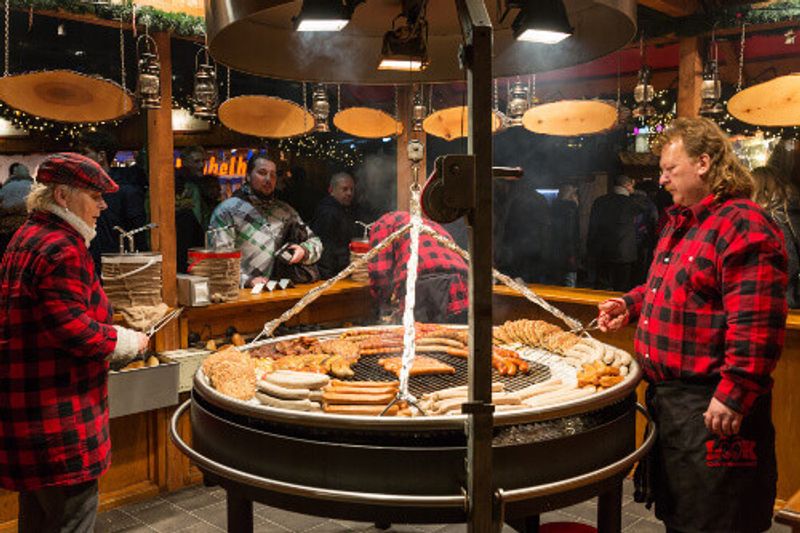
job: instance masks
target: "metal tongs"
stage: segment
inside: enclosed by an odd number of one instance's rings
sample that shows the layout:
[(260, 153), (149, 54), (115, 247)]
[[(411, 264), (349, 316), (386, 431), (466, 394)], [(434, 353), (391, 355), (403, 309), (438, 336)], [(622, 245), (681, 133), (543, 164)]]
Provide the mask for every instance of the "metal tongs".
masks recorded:
[(593, 319), (585, 326), (580, 325), (568, 331), (570, 333), (577, 335), (582, 335), (589, 336), (588, 333), (590, 331), (599, 330), (598, 319), (597, 317)]
[(166, 314), (152, 325), (148, 329), (145, 333), (148, 337), (151, 337), (168, 323), (179, 316), (183, 312), (183, 307), (179, 307)]

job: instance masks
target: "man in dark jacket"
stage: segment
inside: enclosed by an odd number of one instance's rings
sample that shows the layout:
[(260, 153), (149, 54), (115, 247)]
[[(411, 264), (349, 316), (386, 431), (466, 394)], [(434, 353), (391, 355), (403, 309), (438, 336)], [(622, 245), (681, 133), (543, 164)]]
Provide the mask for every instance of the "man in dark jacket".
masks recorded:
[(637, 258), (636, 231), (635, 221), (638, 210), (637, 203), (630, 197), (634, 182), (629, 176), (620, 175), (615, 178), (613, 191), (596, 199), (591, 210), (587, 243), (588, 256), (593, 259), (595, 267), (595, 288), (607, 290), (625, 291), (630, 290), (632, 270)]
[(512, 184), (507, 195), (508, 200), (504, 207), (505, 212), (500, 242), (495, 245), (497, 262), (500, 270), (512, 276), (521, 278), (528, 283), (543, 283), (547, 270), (547, 258), (549, 250), (549, 238), (551, 231), (549, 206), (544, 196), (537, 191), (533, 182), (527, 178)]
[[(117, 152), (117, 143), (112, 135), (99, 131), (84, 134), (78, 144), (79, 152), (98, 163), (103, 169), (119, 186), (119, 191), (104, 194), (104, 200), (108, 206), (101, 214), (97, 222), (97, 236), (92, 242), (89, 250), (93, 258), (96, 271), (99, 277), (101, 270), (101, 255), (105, 253), (119, 253), (119, 232), (116, 227), (121, 228), (127, 232), (146, 225), (148, 220), (145, 208), (145, 191), (141, 184), (142, 180), (138, 176), (139, 169), (135, 167), (127, 168), (109, 167)], [(149, 251), (149, 240), (146, 233), (142, 232), (134, 236), (135, 245), (138, 251)]]
[(320, 237), (323, 245), (322, 256), (317, 264), (321, 277), (327, 279), (336, 275), (348, 265), (350, 260), (349, 244), (352, 238), (358, 235), (358, 229), (355, 223), (352, 207), (354, 192), (354, 180), (348, 173), (337, 173), (332, 176), (328, 190), (329, 194), (318, 204), (311, 226), (313, 232)]
[(33, 184), (33, 180), (26, 166), (20, 163), (13, 163), (11, 166), (9, 179), (0, 190), (0, 258), (4, 252), (13, 234), (24, 222), (27, 217), (25, 202)]
[(558, 197), (554, 200), (551, 206), (551, 215), (552, 227), (556, 229), (552, 233), (550, 258), (551, 264), (551, 280), (554, 284), (572, 287), (576, 287), (580, 245), (579, 218), (577, 187), (572, 184), (564, 184), (559, 189)]

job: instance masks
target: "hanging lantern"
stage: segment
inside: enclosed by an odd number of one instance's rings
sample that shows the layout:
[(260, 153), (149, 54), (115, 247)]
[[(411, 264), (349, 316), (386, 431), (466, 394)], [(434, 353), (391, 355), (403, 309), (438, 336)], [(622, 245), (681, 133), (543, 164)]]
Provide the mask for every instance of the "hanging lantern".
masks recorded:
[(427, 110), (423, 102), (423, 99), (420, 91), (417, 91), (414, 97), (411, 116), (412, 120), (412, 132), (423, 132), (423, 123), (427, 114)]
[(312, 114), (314, 117), (315, 122), (314, 129), (315, 132), (329, 132), (330, 130), (328, 123), (328, 119), (330, 111), (330, 106), (324, 84), (317, 84), (314, 89), (312, 97)]
[(719, 78), (718, 67), (716, 60), (711, 60), (705, 65), (701, 87), (701, 106), (699, 111), (700, 115), (710, 117), (718, 115), (724, 112), (725, 108), (720, 101), (722, 91), (721, 88), (721, 83)]
[(648, 117), (655, 114), (655, 110), (651, 103), (655, 95), (654, 88), (650, 83), (650, 70), (647, 65), (643, 65), (639, 71), (637, 84), (634, 89), (634, 99), (637, 104), (632, 113), (634, 117)]
[(508, 127), (521, 126), (523, 116), (528, 109), (530, 104), (530, 88), (519, 79), (509, 86), (506, 114)]
[[(136, 95), (141, 109), (159, 109), (161, 105), (160, 75), (161, 71), (160, 63), (157, 46), (155, 40), (147, 34), (143, 34), (137, 39), (138, 69)], [(144, 50), (140, 52), (140, 43), (144, 43)]]
[[(196, 70), (194, 78), (192, 102), (192, 113), (194, 117), (201, 119), (210, 119), (215, 117), (219, 99), (216, 66), (211, 64), (207, 47), (202, 47), (196, 55)], [(202, 64), (199, 64), (200, 53), (204, 53), (204, 60)]]

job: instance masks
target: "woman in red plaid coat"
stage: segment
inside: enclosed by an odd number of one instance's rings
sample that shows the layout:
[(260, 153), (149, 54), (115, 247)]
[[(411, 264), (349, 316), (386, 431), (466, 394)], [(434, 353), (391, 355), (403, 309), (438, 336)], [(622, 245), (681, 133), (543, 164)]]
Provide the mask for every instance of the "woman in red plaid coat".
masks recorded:
[(51, 156), (39, 166), (37, 180), (27, 200), (29, 215), (26, 223), (13, 235), (0, 266), (0, 487), (19, 492), (19, 532), (93, 531), (97, 507), (97, 479), (110, 465), (107, 389), (107, 375), (110, 361), (122, 363), (147, 349), (147, 335), (112, 325), (112, 310), (99, 282), (87, 247), (95, 234), (94, 225), (105, 204), (102, 194), (117, 191), (117, 186), (96, 162), (80, 155), (67, 153)]

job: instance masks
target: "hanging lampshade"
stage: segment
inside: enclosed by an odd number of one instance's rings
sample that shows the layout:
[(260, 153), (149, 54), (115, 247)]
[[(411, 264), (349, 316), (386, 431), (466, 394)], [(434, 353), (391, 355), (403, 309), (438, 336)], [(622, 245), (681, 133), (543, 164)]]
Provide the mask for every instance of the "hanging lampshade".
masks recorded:
[[(160, 77), (161, 69), (157, 46), (155, 40), (147, 34), (143, 34), (137, 39), (138, 68), (136, 92), (136, 96), (142, 109), (159, 109), (161, 106), (161, 96)], [(143, 43), (144, 45), (143, 49), (139, 46)]]
[(328, 121), (330, 110), (330, 105), (325, 87), (323, 84), (317, 84), (314, 89), (312, 99), (312, 114), (314, 117), (314, 132), (330, 132)]
[[(212, 64), (206, 47), (204, 47), (196, 54), (196, 70), (194, 78), (192, 102), (192, 113), (196, 118), (205, 119), (210, 119), (216, 116), (219, 97), (217, 82), (216, 66)], [(198, 65), (200, 54), (204, 52), (204, 62)]]

